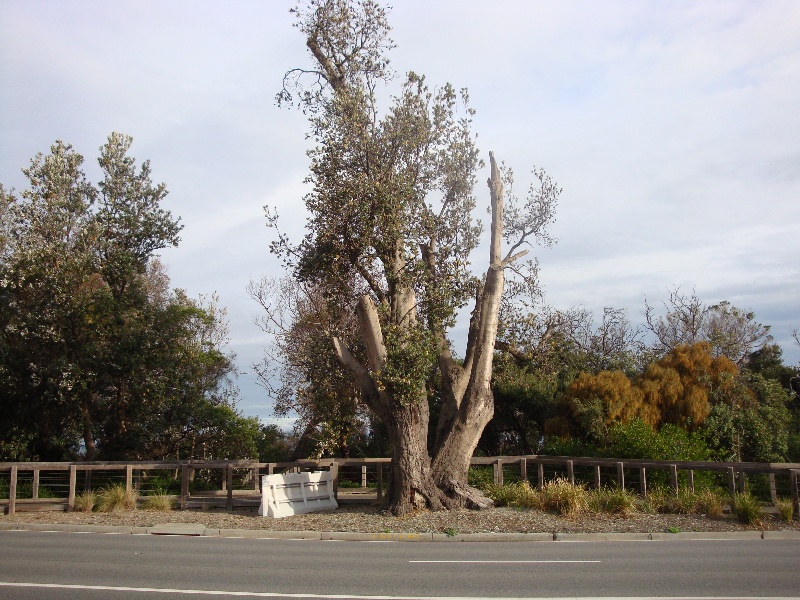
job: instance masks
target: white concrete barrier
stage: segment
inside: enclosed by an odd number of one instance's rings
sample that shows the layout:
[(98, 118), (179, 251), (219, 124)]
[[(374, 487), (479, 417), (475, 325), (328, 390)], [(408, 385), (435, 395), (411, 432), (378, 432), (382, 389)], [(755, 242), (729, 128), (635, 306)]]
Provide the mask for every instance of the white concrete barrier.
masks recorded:
[(262, 476), (262, 500), (258, 515), (278, 518), (292, 515), (339, 508), (334, 495), (332, 474), (328, 471), (309, 473), (309, 472)]

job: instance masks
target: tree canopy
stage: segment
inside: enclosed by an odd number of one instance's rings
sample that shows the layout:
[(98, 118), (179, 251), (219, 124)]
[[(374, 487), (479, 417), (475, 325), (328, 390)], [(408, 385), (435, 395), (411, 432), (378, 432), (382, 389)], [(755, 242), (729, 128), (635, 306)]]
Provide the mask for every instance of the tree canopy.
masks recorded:
[(165, 185), (152, 183), (149, 161), (139, 166), (128, 154), (133, 138), (114, 132), (100, 149), (101, 182), (93, 186), (82, 171), (83, 157), (62, 141), (55, 142), (47, 155), (39, 153), (24, 171), (30, 186), (18, 195), (12, 190), (2, 190), (3, 233), (0, 260), (0, 388), (0, 455), (8, 459), (122, 459), (203, 456), (236, 456), (257, 450), (241, 442), (243, 433), (258, 427), (234, 411), (235, 391), (229, 378), (234, 372), (232, 357), (223, 350), (227, 340), (225, 313), (214, 296), (194, 301), (181, 290), (171, 290), (165, 269), (154, 253), (179, 242), (180, 223), (160, 205), (167, 193)]
[[(310, 214), (305, 238), (295, 245), (279, 231), (271, 249), (284, 259), (298, 281), (314, 286), (328, 303), (356, 312), (358, 333), (331, 332), (330, 341), (340, 363), (350, 371), (365, 404), (386, 427), (394, 461), (388, 501), (397, 514), (417, 507), (486, 506), (491, 501), (467, 485), (468, 462), (493, 411), (490, 383), (499, 312), (507, 268), (522, 275), (518, 289), (535, 284), (535, 270), (520, 263), (531, 242), (552, 242), (548, 234), (560, 189), (541, 169), (533, 169), (534, 184), (523, 202), (514, 195), (513, 173), (490, 157), (491, 238), (487, 273), (479, 279), (472, 272), (469, 258), (479, 241), (482, 226), (471, 217), (477, 203), (473, 190), (481, 163), (473, 132), (468, 93), (447, 84), (432, 89), (421, 75), (410, 71), (383, 111), (382, 87), (392, 76), (387, 55), (393, 44), (389, 37), (388, 10), (374, 1), (312, 0), (293, 10), (312, 59), (311, 67), (288, 70), (277, 101), (297, 105), (308, 114), (313, 147), (309, 150), (311, 192), (303, 199)], [(464, 359), (455, 359), (447, 332), (469, 300), (475, 301)], [(435, 437), (428, 447), (429, 400), (433, 386), (438, 390), (439, 408)], [(268, 210), (269, 223), (277, 228), (277, 214)], [(503, 241), (510, 249), (502, 255)]]

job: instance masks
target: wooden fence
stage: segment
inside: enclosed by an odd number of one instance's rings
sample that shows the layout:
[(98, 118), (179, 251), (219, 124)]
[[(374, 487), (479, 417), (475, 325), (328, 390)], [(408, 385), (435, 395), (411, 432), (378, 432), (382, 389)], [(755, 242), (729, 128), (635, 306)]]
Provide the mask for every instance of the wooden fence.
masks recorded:
[[(8, 490), (7, 498), (0, 499), (0, 509), (12, 515), (16, 510), (73, 510), (77, 493), (112, 483), (123, 485), (140, 499), (153, 490), (148, 488), (153, 473), (170, 473), (170, 478), (180, 481), (180, 492), (173, 495), (181, 509), (217, 506), (232, 510), (234, 506), (257, 506), (260, 499), (261, 475), (293, 471), (332, 470), (338, 501), (382, 500), (391, 458), (307, 460), (287, 463), (265, 463), (249, 460), (216, 461), (80, 462), (36, 462), (0, 463), (0, 482)], [(744, 490), (749, 476), (760, 474), (766, 475), (770, 498), (774, 501), (778, 495), (778, 487), (793, 499), (796, 514), (800, 515), (800, 463), (746, 463), (688, 462), (529, 455), (525, 456), (473, 457), (472, 466), (491, 470), (492, 481), (501, 485), (507, 478), (534, 482), (541, 488), (549, 478), (559, 477), (598, 488), (608, 484), (636, 490), (643, 495), (648, 494), (648, 481), (654, 479), (665, 481), (676, 493), (681, 485), (694, 490), (696, 473), (710, 473), (732, 493)], [(192, 489), (197, 472), (204, 472), (217, 486), (213, 489)]]

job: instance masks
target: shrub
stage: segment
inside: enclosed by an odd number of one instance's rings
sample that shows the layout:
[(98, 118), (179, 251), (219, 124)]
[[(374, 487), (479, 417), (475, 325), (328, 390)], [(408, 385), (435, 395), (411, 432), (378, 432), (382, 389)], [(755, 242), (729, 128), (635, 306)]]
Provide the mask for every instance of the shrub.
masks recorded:
[(98, 494), (97, 501), (98, 510), (102, 512), (115, 512), (121, 510), (132, 510), (136, 508), (136, 498), (133, 492), (127, 492), (125, 486), (121, 484), (114, 484), (103, 488)]
[(173, 497), (162, 492), (156, 492), (146, 497), (143, 504), (143, 508), (147, 510), (162, 511), (171, 511), (174, 507), (174, 501)]
[(339, 479), (338, 484), (338, 488), (361, 488), (361, 484), (362, 483), (347, 479)]
[(696, 512), (712, 517), (717, 517), (723, 515), (723, 499), (720, 493), (713, 491), (715, 490), (705, 489), (695, 494), (697, 497), (695, 504), (695, 508)]
[(612, 488), (603, 488), (590, 491), (587, 499), (588, 507), (592, 512), (599, 513), (609, 513), (626, 515), (636, 511), (636, 497), (632, 492), (618, 487)]
[(528, 482), (519, 482), (517, 483), (502, 485), (490, 484), (485, 487), (484, 491), (494, 501), (497, 506), (514, 506), (522, 508), (539, 508), (541, 505), (539, 494)]
[(764, 514), (758, 499), (747, 493), (737, 493), (733, 495), (731, 507), (733, 514), (741, 521), (749, 525), (755, 525), (763, 522)]
[(494, 485), (493, 469), (489, 467), (470, 467), (468, 473), (468, 484), (471, 486), (485, 491)]
[(545, 484), (540, 492), (541, 502), (541, 509), (556, 512), (563, 516), (572, 516), (582, 513), (587, 507), (587, 492), (584, 487), (573, 484), (569, 481), (561, 478), (557, 478)]
[(774, 503), (774, 505), (778, 511), (778, 514), (781, 519), (787, 522), (792, 522), (794, 519), (794, 507), (792, 499), (777, 499)]
[(91, 490), (88, 490), (76, 495), (74, 502), (74, 510), (81, 512), (92, 512), (97, 504), (97, 496), (95, 492)]

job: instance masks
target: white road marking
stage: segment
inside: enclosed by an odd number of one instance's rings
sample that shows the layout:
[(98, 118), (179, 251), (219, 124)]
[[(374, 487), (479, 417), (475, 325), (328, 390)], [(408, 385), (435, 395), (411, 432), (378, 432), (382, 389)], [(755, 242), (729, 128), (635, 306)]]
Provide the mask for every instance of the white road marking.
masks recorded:
[[(519, 598), (434, 596), (379, 596), (375, 595), (363, 596), (348, 594), (314, 594), (292, 593), (235, 591), (158, 588), (116, 586), (99, 586), (71, 584), (13, 582), (0, 582), (0, 587), (36, 588), (45, 589), (99, 591), (114, 591), (129, 592), (198, 595), (267, 598), (308, 598), (317, 600), (343, 600), (347, 599), (358, 600), (557, 600), (553, 598), (539, 598), (535, 597)], [(581, 598), (580, 600), (648, 600), (708, 600), (712, 598), (719, 600), (797, 600), (790, 597), (690, 597), (682, 596), (680, 597), (607, 597)], [(579, 600), (575, 597), (559, 597), (558, 600)]]
[(601, 560), (410, 560), (409, 563), (421, 563), (434, 564), (438, 563), (447, 564), (570, 564), (601, 563)]

